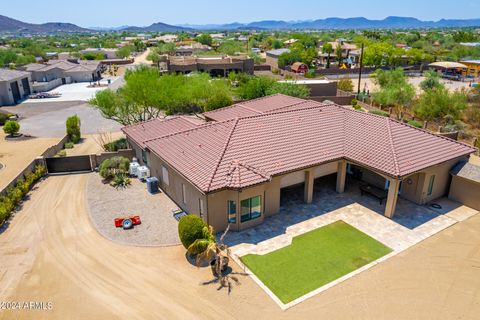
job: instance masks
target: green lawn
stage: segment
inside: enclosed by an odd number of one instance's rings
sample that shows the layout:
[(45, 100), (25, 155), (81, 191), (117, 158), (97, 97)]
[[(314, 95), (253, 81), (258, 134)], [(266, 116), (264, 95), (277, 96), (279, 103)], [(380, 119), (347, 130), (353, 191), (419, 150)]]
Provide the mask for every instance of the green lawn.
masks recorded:
[(287, 303), (367, 264), (389, 253), (391, 249), (341, 220), (331, 224), (293, 238), (292, 244), (265, 255), (258, 255), (250, 254), (240, 258), (243, 262), (283, 303)]

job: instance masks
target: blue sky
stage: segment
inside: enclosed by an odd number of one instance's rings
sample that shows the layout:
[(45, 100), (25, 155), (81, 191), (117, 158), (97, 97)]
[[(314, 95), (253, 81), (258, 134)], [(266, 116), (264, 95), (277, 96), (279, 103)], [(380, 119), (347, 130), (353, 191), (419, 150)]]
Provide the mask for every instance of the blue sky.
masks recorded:
[(240, 22), (248, 22), (262, 20), (301, 20), (316, 19), (328, 17), (349, 17), (364, 16), (371, 19), (382, 19), (387, 16), (412, 16), (424, 20), (438, 20), (442, 18), (456, 18), (460, 19), (475, 18), (480, 18), (480, 0), (359, 0), (326, 1), (320, 0), (239, 0), (234, 1), (222, 0), (137, 0), (133, 1), (105, 0), (79, 0), (75, 1), (61, 0), (25, 0), (21, 1), (0, 1), (0, 14), (28, 22), (37, 23), (57, 21), (74, 23), (84, 27), (132, 25), (142, 26), (149, 25), (154, 22), (162, 22), (172, 24), (202, 24)]

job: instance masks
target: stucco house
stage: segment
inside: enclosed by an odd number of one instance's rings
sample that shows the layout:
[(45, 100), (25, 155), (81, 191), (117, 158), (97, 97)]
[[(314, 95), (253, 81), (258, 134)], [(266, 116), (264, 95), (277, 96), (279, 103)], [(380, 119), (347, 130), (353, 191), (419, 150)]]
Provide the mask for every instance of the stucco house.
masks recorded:
[(22, 100), (30, 95), (31, 91), (31, 82), (30, 73), (22, 71), (6, 69), (1, 68), (0, 71), (0, 105), (12, 105), (16, 104)]
[(224, 230), (229, 223), (232, 230), (241, 230), (262, 223), (265, 217), (278, 213), (281, 201), (281, 190), (296, 185), (303, 184), (303, 196), (306, 203), (312, 202), (315, 179), (331, 175), (336, 175), (336, 192), (344, 193), (347, 173), (354, 174), (370, 185), (385, 190), (386, 198), (384, 215), (393, 218), (398, 196), (418, 204), (424, 204), (447, 194), (450, 184), (450, 170), (460, 161), (465, 161), (476, 149), (470, 146), (408, 125), (392, 119), (353, 110), (339, 105), (300, 99), (282, 95), (267, 97), (244, 102), (203, 114), (207, 122), (195, 117), (178, 116), (166, 119), (156, 119), (129, 126), (122, 129), (140, 161), (150, 167), (151, 174), (159, 179), (162, 190), (186, 212), (199, 215), (218, 231)]

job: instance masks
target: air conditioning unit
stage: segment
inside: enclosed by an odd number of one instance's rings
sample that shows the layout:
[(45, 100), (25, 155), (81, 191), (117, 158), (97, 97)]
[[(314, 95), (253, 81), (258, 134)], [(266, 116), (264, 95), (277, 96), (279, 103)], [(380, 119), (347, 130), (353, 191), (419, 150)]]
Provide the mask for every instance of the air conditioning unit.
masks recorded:
[(141, 180), (146, 180), (150, 175), (150, 171), (148, 167), (144, 166), (141, 166), (137, 168), (137, 177)]
[(131, 162), (129, 166), (129, 175), (134, 176), (136, 177), (138, 173), (138, 169), (140, 166), (141, 165), (137, 162)]

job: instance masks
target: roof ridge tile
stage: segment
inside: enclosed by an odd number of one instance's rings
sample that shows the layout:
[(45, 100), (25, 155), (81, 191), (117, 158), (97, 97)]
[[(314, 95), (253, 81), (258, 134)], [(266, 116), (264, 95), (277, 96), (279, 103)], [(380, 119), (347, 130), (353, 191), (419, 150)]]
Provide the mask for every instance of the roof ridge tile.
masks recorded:
[(391, 129), (391, 121), (390, 117), (386, 117), (386, 121), (388, 136), (389, 142), (390, 140), (390, 145), (393, 159), (395, 168), (395, 173), (396, 175), (400, 175), (399, 165), (398, 162), (397, 155), (395, 150), (394, 141)]
[(238, 122), (240, 118), (235, 118), (233, 123), (232, 128), (227, 138), (223, 147), (223, 149), (213, 172), (208, 182), (207, 189), (207, 191), (210, 191), (210, 188), (214, 178), (221, 163), (229, 144), (231, 138)]

